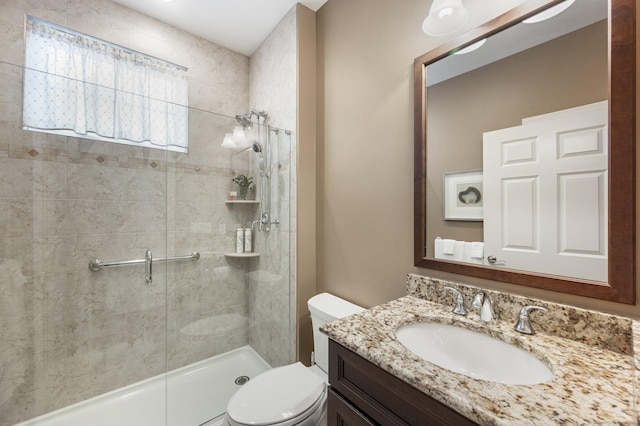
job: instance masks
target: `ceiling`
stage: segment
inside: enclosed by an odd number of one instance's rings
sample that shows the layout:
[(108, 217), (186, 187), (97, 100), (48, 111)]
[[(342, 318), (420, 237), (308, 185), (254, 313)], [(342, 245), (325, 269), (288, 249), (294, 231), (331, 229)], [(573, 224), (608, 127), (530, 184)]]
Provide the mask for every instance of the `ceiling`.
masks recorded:
[(428, 80), (427, 85), (431, 86), (525, 50), (592, 24), (607, 18), (608, 14), (607, 0), (580, 0), (572, 4), (567, 10), (551, 19), (534, 24), (520, 24), (494, 35), (488, 39), (486, 44), (477, 50), (463, 55), (451, 55), (430, 65), (428, 69)]
[[(118, 3), (186, 31), (240, 53), (249, 56), (255, 52), (260, 45), (288, 12), (298, 1), (293, 0), (133, 0), (113, 0)], [(299, 2), (314, 11), (318, 10), (327, 0), (300, 0)]]

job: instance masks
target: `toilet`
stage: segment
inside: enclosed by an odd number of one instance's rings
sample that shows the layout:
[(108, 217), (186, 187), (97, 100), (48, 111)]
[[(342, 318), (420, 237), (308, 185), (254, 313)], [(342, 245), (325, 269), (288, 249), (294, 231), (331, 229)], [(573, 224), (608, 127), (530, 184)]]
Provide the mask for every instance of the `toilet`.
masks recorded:
[(363, 311), (363, 308), (327, 293), (321, 293), (308, 300), (308, 307), (311, 314), (314, 340), (314, 364), (309, 368), (299, 362), (271, 369), (257, 376), (242, 386), (231, 398), (227, 406), (226, 421), (230, 426), (264, 426), (268, 425), (287, 426), (295, 425), (306, 426), (326, 425), (326, 407), (328, 376), (328, 337), (319, 331), (321, 325)]

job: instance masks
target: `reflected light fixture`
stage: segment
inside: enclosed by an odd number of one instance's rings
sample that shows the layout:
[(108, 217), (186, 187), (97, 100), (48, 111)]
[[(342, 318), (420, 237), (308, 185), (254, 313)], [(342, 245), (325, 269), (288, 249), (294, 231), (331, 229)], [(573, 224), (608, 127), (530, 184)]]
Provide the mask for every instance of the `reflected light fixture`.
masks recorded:
[(469, 53), (474, 51), (478, 49), (484, 45), (487, 40), (488, 39), (484, 38), (466, 47), (455, 52), (453, 53), (456, 55), (460, 55)]
[(248, 142), (245, 133), (244, 128), (241, 126), (236, 126), (233, 131), (233, 135), (232, 136), (234, 141), (238, 147), (242, 147), (246, 146)]
[(549, 19), (561, 13), (568, 8), (573, 4), (575, 0), (566, 0), (560, 3), (533, 16), (522, 21), (524, 23), (529, 24), (541, 22), (545, 20)]
[(257, 140), (256, 136), (256, 132), (254, 126), (250, 127), (244, 127), (243, 129), (246, 141), (246, 145), (250, 145)]
[(233, 138), (233, 135), (230, 133), (226, 133), (222, 142), (221, 147), (229, 149), (234, 149), (239, 148)]
[(469, 13), (462, 3), (462, 0), (433, 0), (428, 16), (425, 19), (422, 26), (423, 31), (428, 35), (438, 37), (449, 35), (459, 30), (468, 21)]

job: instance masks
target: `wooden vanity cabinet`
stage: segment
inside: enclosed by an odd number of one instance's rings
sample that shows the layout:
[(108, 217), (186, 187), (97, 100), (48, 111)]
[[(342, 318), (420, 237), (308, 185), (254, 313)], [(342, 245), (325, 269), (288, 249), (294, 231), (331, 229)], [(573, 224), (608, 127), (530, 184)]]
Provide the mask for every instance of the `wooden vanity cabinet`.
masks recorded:
[(460, 426), (477, 424), (411, 386), (334, 341), (329, 340), (329, 377), (330, 387), (328, 397), (328, 426), (400, 425), (451, 425)]

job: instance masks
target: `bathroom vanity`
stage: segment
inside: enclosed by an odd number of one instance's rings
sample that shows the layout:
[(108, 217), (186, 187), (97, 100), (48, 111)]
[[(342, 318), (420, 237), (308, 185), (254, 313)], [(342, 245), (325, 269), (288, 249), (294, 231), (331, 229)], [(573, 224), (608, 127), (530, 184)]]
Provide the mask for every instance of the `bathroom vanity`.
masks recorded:
[[(326, 325), (322, 329), (330, 338), (330, 384), (328, 425), (411, 424), (461, 425), (466, 424), (497, 425), (530, 424), (638, 424), (636, 371), (633, 346), (640, 336), (638, 323), (630, 319), (496, 292), (488, 292), (494, 301), (497, 319), (485, 324), (473, 309), (466, 317), (451, 313), (454, 299), (444, 286), (457, 286), (469, 306), (474, 293), (481, 289), (459, 284), (410, 275), (407, 285), (409, 295)], [(552, 379), (533, 385), (512, 385), (477, 379), (439, 367), (412, 352), (396, 339), (396, 330), (403, 325), (427, 322), (449, 324), (483, 333), (525, 350), (544, 363), (553, 373)], [(525, 335), (513, 330), (521, 305), (540, 304), (547, 308), (548, 312), (536, 312), (532, 317), (537, 334)]]

